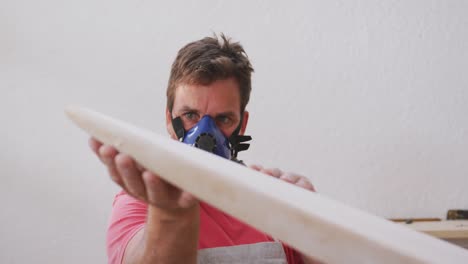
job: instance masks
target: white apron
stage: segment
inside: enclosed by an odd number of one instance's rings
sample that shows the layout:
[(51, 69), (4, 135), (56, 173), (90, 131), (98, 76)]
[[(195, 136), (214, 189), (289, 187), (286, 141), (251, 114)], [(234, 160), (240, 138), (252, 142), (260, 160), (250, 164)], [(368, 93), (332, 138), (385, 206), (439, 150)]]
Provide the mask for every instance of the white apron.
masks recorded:
[(282, 244), (278, 242), (263, 242), (259, 243), (234, 246), (211, 248), (198, 250), (198, 264), (271, 264), (287, 264), (286, 256)]

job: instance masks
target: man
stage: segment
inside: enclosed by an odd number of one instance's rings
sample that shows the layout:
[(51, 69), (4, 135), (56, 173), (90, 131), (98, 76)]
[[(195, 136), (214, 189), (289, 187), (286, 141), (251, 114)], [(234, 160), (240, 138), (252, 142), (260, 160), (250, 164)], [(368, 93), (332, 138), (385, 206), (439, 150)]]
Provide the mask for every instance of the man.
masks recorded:
[[(200, 263), (269, 263), (312, 263), (312, 260), (261, 232), (216, 209), (205, 203), (199, 201), (189, 193), (175, 187), (140, 166), (129, 156), (118, 152), (111, 146), (103, 145), (94, 139), (90, 139), (90, 146), (106, 166), (112, 179), (123, 188), (114, 201), (107, 242), (109, 263), (197, 263), (197, 258)], [(167, 92), (166, 122), (167, 130), (172, 139), (186, 141), (185, 132), (206, 122), (224, 138), (230, 140), (244, 134), (250, 114), (245, 110), (250, 97), (252, 67), (240, 43), (233, 43), (223, 35), (219, 38), (210, 37), (190, 43), (180, 50), (172, 66)], [(284, 173), (278, 169), (265, 169), (254, 164), (251, 168), (307, 189), (314, 191), (312, 184), (304, 177), (288, 173)], [(225, 148), (230, 148), (225, 157), (235, 159), (237, 150), (233, 149), (233, 145), (226, 144)]]

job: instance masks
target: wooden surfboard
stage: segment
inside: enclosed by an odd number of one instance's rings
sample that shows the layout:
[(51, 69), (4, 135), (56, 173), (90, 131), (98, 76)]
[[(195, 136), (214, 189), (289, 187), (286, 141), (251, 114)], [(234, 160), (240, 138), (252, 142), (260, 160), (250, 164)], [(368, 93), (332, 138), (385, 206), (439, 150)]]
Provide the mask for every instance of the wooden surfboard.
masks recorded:
[(69, 107), (66, 111), (67, 115), (80, 127), (103, 143), (114, 146), (121, 152), (128, 154), (149, 170), (157, 174), (172, 184), (193, 194), (200, 199), (294, 247), (303, 253), (329, 263), (468, 263), (468, 251), (464, 249), (343, 204), (316, 193), (300, 188), (215, 155), (156, 134), (91, 110), (78, 107)]

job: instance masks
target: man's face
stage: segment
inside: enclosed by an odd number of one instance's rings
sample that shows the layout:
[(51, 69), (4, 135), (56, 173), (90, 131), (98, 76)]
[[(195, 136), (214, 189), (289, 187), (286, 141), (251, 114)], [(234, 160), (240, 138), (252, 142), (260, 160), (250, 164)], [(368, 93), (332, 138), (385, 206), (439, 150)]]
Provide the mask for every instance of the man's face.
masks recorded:
[[(171, 123), (172, 118), (181, 117), (184, 127), (186, 131), (193, 127), (203, 116), (208, 115), (212, 117), (218, 127), (226, 137), (230, 136), (238, 126), (241, 119), (240, 106), (240, 98), (239, 87), (235, 79), (231, 78), (223, 80), (218, 80), (208, 85), (182, 84), (176, 87), (175, 96), (172, 113), (166, 108), (166, 120), (167, 130), (173, 139), (177, 139)], [(244, 111), (240, 134), (244, 134), (248, 119), (248, 112)]]

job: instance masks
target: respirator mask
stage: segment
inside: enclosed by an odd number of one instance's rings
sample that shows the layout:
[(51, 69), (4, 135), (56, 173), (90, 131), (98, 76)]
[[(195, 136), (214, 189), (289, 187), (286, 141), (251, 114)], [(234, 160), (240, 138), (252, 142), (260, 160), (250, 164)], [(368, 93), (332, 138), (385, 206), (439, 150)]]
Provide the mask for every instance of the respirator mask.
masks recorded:
[(185, 131), (181, 118), (179, 117), (172, 119), (172, 125), (179, 141), (217, 155), (237, 162), (242, 162), (236, 159), (238, 152), (246, 150), (249, 148), (249, 143), (244, 143), (251, 140), (250, 136), (239, 135), (242, 122), (242, 119), (239, 125), (229, 138), (225, 136), (217, 126), (212, 117), (204, 115), (197, 124), (187, 131)]

